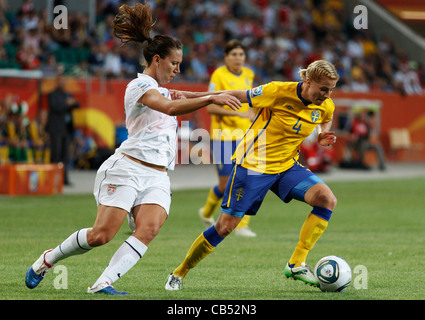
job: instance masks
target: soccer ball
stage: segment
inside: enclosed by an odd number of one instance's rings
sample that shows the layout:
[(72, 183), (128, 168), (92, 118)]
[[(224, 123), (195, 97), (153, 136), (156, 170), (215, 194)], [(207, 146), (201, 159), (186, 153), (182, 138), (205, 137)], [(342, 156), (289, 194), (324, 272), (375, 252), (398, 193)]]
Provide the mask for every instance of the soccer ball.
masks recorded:
[(346, 289), (349, 285), (351, 281), (351, 269), (347, 262), (343, 259), (339, 257), (335, 256), (326, 256), (318, 261), (314, 269), (314, 274), (318, 280), (321, 291), (334, 292), (340, 292)]

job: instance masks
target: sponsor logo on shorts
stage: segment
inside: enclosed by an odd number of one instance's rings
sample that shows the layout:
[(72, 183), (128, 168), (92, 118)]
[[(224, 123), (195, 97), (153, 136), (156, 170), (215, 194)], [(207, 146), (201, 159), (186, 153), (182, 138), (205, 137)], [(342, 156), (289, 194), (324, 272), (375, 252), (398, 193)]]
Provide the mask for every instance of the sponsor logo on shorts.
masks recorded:
[(113, 185), (111, 184), (109, 185), (108, 186), (107, 193), (108, 195), (112, 195), (116, 190), (117, 189), (117, 185)]

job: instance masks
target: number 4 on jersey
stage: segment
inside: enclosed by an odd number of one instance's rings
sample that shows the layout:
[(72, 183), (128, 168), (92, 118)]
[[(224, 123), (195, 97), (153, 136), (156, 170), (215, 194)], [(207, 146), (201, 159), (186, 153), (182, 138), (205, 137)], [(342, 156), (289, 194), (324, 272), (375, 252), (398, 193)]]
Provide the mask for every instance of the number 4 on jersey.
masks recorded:
[(293, 129), (297, 132), (298, 135), (299, 133), (299, 132), (301, 129), (302, 123), (300, 123), (300, 119), (302, 118), (298, 118), (297, 122), (296, 122), (292, 128)]

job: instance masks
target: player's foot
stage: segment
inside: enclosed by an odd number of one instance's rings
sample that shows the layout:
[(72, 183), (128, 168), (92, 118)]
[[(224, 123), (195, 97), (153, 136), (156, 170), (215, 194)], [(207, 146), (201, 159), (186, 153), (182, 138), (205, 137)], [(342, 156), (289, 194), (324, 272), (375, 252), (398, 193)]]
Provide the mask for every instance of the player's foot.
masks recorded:
[(45, 262), (45, 255), (46, 253), (51, 251), (51, 248), (50, 250), (46, 250), (34, 263), (28, 270), (26, 274), (25, 281), (27, 287), (31, 289), (37, 287), (39, 283), (43, 280), (45, 275), (52, 267), (53, 266)]
[(288, 263), (286, 265), (284, 269), (284, 275), (288, 278), (296, 280), (300, 280), (307, 284), (312, 285), (310, 286), (318, 287), (319, 283), (317, 279), (311, 270), (310, 266), (309, 266), (303, 262), (300, 267), (295, 267), (291, 268)]
[(248, 237), (255, 237), (258, 235), (252, 231), (249, 227), (241, 227), (243, 228), (238, 228), (235, 230), (235, 234), (239, 236)]
[(127, 295), (130, 293), (126, 292), (122, 292), (115, 290), (113, 286), (109, 285), (106, 281), (106, 283), (100, 283), (99, 285), (92, 287), (88, 287), (87, 292), (89, 293), (93, 293), (111, 295)]
[(199, 209), (198, 213), (201, 220), (201, 221), (206, 229), (214, 225), (215, 223), (215, 221), (213, 217), (207, 218), (206, 219), (203, 215), (203, 207)]
[(165, 285), (165, 289), (170, 291), (181, 290), (182, 288), (182, 281), (183, 279), (181, 277), (171, 274), (169, 276), (168, 274), (167, 280)]

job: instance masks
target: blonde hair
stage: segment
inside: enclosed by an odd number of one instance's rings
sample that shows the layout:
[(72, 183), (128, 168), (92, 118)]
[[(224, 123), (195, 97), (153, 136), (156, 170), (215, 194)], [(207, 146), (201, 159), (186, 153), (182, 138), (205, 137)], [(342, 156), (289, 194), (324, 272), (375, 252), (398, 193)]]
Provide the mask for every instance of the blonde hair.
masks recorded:
[(325, 76), (333, 80), (338, 80), (339, 76), (334, 65), (326, 60), (316, 60), (309, 65), (306, 69), (299, 69), (299, 73), (303, 82), (309, 78), (314, 81), (319, 82), (322, 76)]

